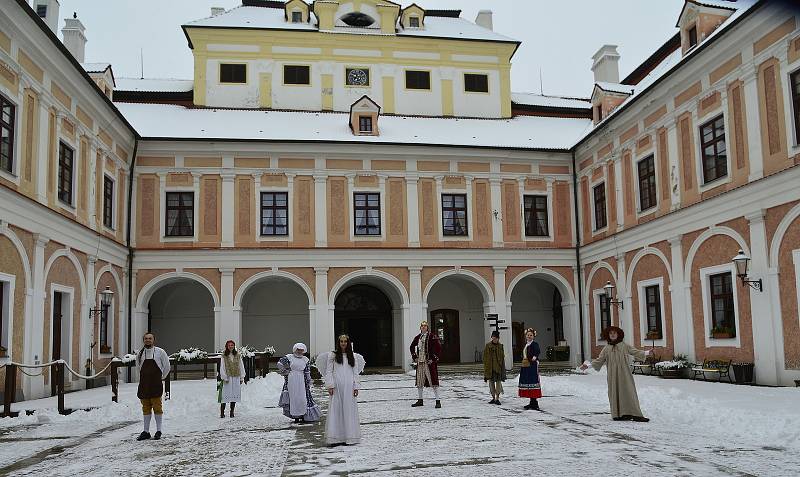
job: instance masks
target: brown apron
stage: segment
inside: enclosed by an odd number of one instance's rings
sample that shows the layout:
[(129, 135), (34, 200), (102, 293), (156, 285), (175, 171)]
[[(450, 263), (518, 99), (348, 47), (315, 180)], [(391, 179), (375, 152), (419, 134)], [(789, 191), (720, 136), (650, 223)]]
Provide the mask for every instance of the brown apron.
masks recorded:
[(137, 395), (138, 399), (150, 399), (159, 397), (163, 395), (162, 378), (161, 380), (162, 375), (161, 371), (154, 359), (145, 359), (141, 367)]

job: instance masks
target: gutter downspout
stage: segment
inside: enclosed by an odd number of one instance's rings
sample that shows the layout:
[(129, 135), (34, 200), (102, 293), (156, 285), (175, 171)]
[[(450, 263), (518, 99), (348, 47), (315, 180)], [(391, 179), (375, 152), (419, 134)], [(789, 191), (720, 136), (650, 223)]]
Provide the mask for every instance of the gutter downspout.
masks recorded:
[(584, 337), (584, 311), (583, 296), (582, 275), (580, 251), (581, 238), (579, 214), (578, 191), (577, 169), (576, 165), (575, 150), (573, 147), (572, 154), (573, 198), (574, 202), (574, 213), (576, 237), (575, 238), (576, 241), (575, 248), (577, 271), (578, 278), (577, 289), (579, 324), (581, 340), (580, 341), (580, 348), (581, 362), (585, 362)]
[[(127, 210), (126, 243), (128, 249), (127, 298), (127, 307), (126, 305), (127, 319), (128, 353), (133, 353), (132, 342), (132, 278), (134, 250), (131, 246), (132, 218), (132, 197), (135, 167), (138, 149), (139, 139), (138, 134), (134, 138), (134, 145), (128, 185)], [(126, 382), (131, 383), (131, 368), (127, 366), (127, 371)]]

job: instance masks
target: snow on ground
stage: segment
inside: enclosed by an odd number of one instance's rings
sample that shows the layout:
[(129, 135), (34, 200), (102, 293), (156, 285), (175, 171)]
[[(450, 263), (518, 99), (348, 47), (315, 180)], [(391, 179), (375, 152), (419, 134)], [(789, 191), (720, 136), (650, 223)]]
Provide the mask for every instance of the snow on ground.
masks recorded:
[[(111, 404), (109, 387), (67, 394), (67, 407), (99, 406), (94, 410), (61, 417), (52, 411), (56, 404), (52, 398), (24, 403), (15, 408), (42, 409), (32, 416), (0, 420), (0, 475), (73, 475), (114, 472), (119, 476), (148, 475), (376, 475), (380, 476), (545, 475), (757, 475), (772, 476), (795, 475), (800, 463), (800, 389), (755, 387), (636, 376), (642, 407), (651, 423), (615, 422), (610, 419), (604, 373), (543, 377), (542, 412), (522, 410), (525, 401), (516, 397), (516, 377), (508, 379), (501, 406), (489, 405), (486, 387), (481, 378), (463, 374), (442, 377), (443, 409), (435, 409), (429, 392), (423, 408), (408, 407), (417, 398), (412, 377), (404, 374), (363, 376), (359, 404), (363, 438), (361, 445), (331, 448), (324, 447), (324, 422), (306, 426), (292, 424), (275, 405), (283, 379), (275, 373), (244, 386), (244, 402), (237, 407), (237, 418), (219, 419), (214, 380), (172, 382), (172, 399), (165, 404), (165, 435), (162, 441), (135, 442), (142, 425), (134, 385), (122, 385), (119, 404)], [(324, 409), (327, 400), (320, 385), (313, 392)]]

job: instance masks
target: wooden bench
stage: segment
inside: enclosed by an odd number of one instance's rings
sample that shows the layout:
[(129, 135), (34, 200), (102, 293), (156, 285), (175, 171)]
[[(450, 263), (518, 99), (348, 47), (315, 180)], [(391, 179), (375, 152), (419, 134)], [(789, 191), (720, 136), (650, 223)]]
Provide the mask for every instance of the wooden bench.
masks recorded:
[(708, 380), (706, 374), (717, 375), (718, 377), (718, 382), (721, 382), (722, 377), (727, 377), (730, 383), (733, 383), (730, 373), (730, 368), (732, 360), (710, 360), (706, 359), (700, 366), (695, 365), (690, 369), (694, 372), (692, 379), (697, 379), (697, 375), (702, 375), (704, 380)]
[(632, 374), (636, 374), (638, 370), (638, 372), (643, 375), (652, 375), (659, 372), (655, 365), (657, 363), (661, 361), (660, 357), (657, 357), (652, 354), (649, 354), (644, 361), (634, 361), (632, 365)]

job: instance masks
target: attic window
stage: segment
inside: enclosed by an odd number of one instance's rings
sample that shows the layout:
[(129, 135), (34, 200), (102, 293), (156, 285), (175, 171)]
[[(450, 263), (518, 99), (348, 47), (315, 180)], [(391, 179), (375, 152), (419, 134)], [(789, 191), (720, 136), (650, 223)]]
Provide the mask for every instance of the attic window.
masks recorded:
[(36, 6), (37, 14), (40, 18), (46, 18), (47, 16), (47, 5), (40, 4)]
[(409, 16), (409, 27), (414, 28), (419, 28), (420, 26), (420, 21), (419, 17), (415, 16), (411, 16), (410, 18)]
[(359, 116), (359, 134), (372, 134), (373, 130), (373, 120), (372, 116)]
[(692, 26), (687, 32), (689, 45), (689, 49), (690, 49), (697, 45), (697, 30), (696, 26)]
[(370, 16), (366, 14), (359, 12), (351, 12), (341, 17), (341, 21), (350, 26), (357, 27), (368, 27), (375, 23), (375, 20)]
[(291, 22), (294, 23), (302, 23), (303, 18), (303, 14), (302, 11), (295, 11), (291, 12)]

